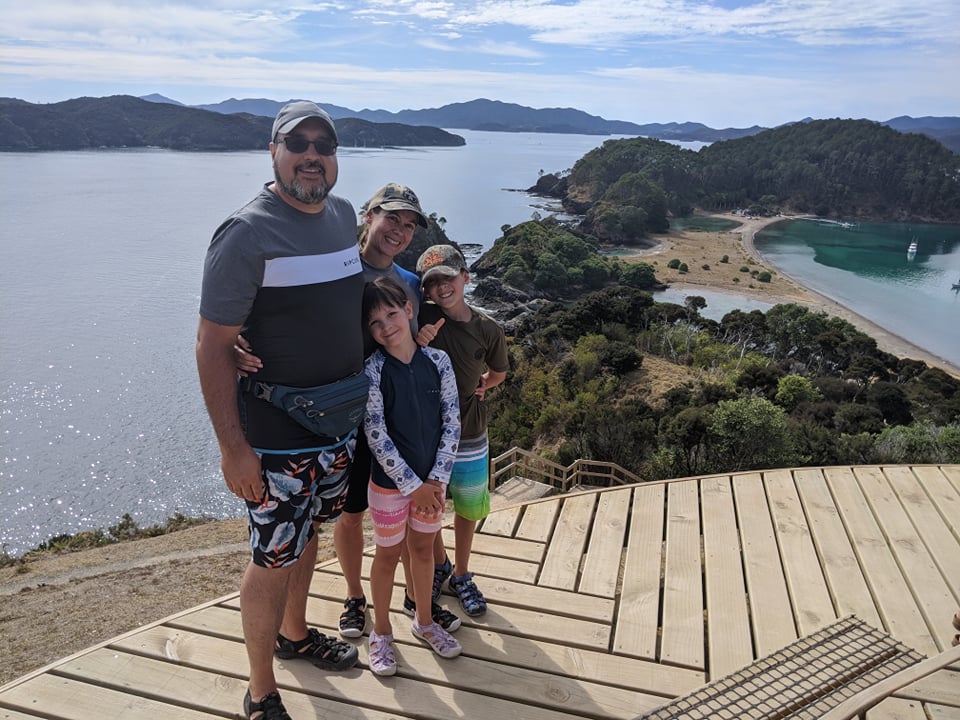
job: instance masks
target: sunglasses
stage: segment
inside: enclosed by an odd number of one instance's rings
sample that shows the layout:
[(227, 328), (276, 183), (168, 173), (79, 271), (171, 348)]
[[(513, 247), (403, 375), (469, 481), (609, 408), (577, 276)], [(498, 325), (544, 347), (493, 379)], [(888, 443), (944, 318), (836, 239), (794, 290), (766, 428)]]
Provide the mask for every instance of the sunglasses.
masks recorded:
[(314, 140), (310, 140), (302, 136), (296, 135), (289, 135), (281, 139), (288, 150), (293, 153), (300, 154), (306, 152), (311, 144), (318, 154), (324, 156), (331, 156), (336, 154), (338, 146), (336, 142), (327, 138), (321, 138)]

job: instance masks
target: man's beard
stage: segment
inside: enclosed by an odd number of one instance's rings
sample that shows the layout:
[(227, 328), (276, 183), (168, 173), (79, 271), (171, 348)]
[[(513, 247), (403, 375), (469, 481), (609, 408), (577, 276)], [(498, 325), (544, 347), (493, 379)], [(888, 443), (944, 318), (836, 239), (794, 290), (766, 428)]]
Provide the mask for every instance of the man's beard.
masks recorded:
[[(306, 188), (298, 182), (295, 174), (290, 183), (284, 182), (279, 173), (275, 163), (274, 168), (275, 181), (278, 188), (285, 194), (304, 204), (311, 205), (321, 204), (328, 195), (332, 187), (326, 183), (326, 175), (324, 171), (324, 183), (308, 188)], [(319, 167), (323, 171), (322, 165), (310, 163), (302, 167)]]

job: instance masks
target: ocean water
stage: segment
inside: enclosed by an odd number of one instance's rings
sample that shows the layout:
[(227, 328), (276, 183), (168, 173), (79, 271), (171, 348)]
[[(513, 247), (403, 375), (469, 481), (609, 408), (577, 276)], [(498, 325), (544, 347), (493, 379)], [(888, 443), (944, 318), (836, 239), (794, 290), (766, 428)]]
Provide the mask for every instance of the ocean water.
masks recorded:
[[(757, 249), (771, 265), (799, 282), (836, 301), (893, 333), (960, 367), (960, 293), (952, 287), (960, 282), (960, 225), (883, 224), (873, 223), (844, 224), (810, 220), (792, 220), (772, 225), (758, 233), (755, 239)], [(913, 240), (917, 242), (917, 253), (907, 253)]]
[[(268, 152), (180, 153), (161, 149), (46, 153), (0, 153), (0, 518), (0, 548), (17, 555), (55, 535), (112, 526), (128, 511), (140, 525), (157, 523), (178, 512), (192, 516), (235, 517), (243, 513), (242, 503), (226, 490), (220, 474), (218, 452), (200, 394), (193, 355), (202, 262), (212, 232), (223, 219), (273, 177)], [(540, 171), (561, 171), (608, 138), (597, 136), (462, 132), (468, 144), (460, 148), (341, 150), (337, 191), (358, 207), (383, 183), (396, 180), (416, 189), (426, 210), (445, 218), (450, 238), (487, 249), (500, 234), (500, 226), (528, 220), (534, 212), (549, 213), (544, 201), (521, 191), (535, 184)]]

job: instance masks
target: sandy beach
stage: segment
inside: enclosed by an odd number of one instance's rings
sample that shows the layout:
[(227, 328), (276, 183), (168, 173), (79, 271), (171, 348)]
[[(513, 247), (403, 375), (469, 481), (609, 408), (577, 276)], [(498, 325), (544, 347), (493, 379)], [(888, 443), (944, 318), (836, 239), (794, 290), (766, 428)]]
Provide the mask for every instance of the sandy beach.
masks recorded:
[[(657, 246), (620, 258), (625, 261), (640, 261), (654, 264), (656, 277), (673, 287), (692, 290), (700, 288), (747, 297), (772, 303), (795, 303), (842, 318), (876, 340), (879, 348), (896, 356), (920, 360), (960, 378), (960, 367), (923, 349), (892, 333), (835, 301), (800, 284), (765, 261), (755, 246), (754, 240), (757, 233), (766, 226), (791, 218), (786, 216), (768, 217), (742, 217), (730, 214), (716, 216), (742, 223), (739, 227), (726, 232), (706, 231), (673, 231), (657, 237)], [(769, 283), (760, 282), (739, 270), (743, 265), (758, 271), (768, 270), (773, 277)], [(687, 264), (689, 270), (685, 273), (666, 267), (670, 260), (675, 258)], [(720, 263), (723, 255), (728, 255), (729, 263)]]

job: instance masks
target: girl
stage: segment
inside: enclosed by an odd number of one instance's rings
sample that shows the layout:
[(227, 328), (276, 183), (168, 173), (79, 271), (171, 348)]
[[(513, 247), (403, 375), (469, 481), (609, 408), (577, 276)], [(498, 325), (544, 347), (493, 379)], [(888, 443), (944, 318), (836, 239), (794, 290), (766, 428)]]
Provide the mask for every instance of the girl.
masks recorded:
[(442, 350), (418, 347), (410, 329), (414, 311), (401, 285), (385, 276), (367, 284), (363, 299), (363, 318), (379, 348), (366, 362), (365, 371), (370, 380), (370, 392), (363, 426), (374, 460), (368, 494), (376, 548), (370, 582), (374, 611), (374, 626), (369, 642), (370, 669), (378, 675), (394, 675), (397, 666), (392, 646), (393, 633), (389, 614), (396, 568), (404, 541), (408, 544), (416, 610), (411, 632), (444, 658), (460, 655), (461, 645), (431, 617), (434, 539), (441, 527), (446, 490), (460, 438), (459, 406), (456, 382), (449, 358)]

